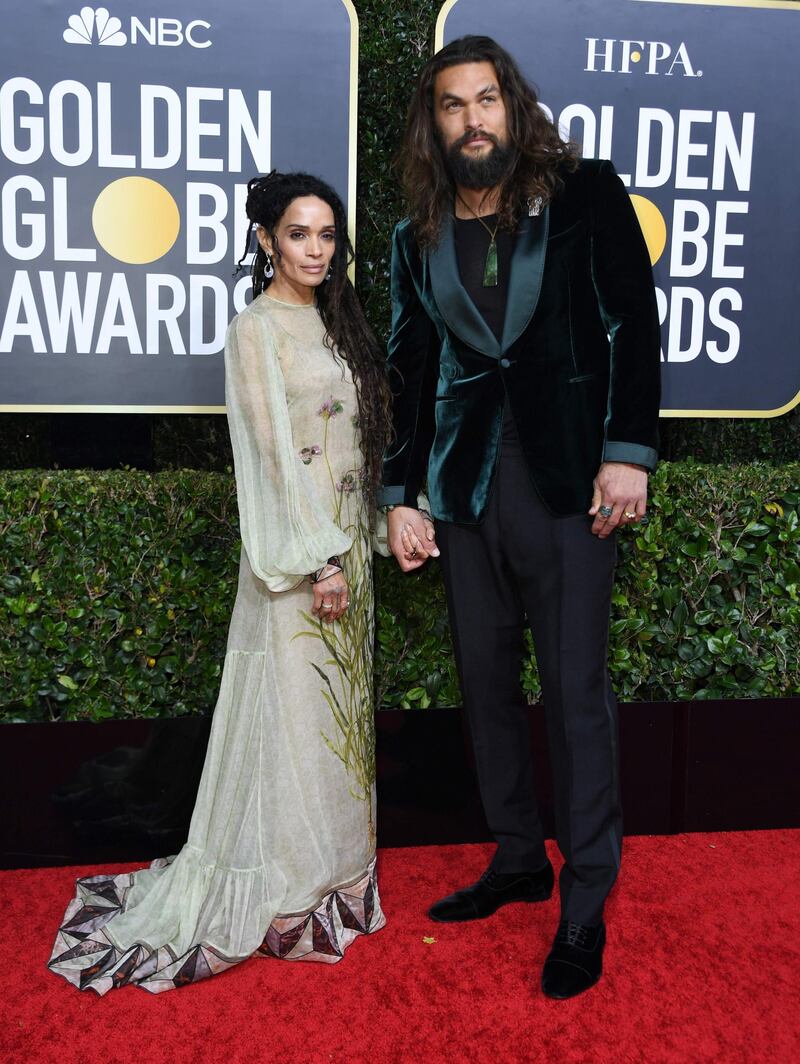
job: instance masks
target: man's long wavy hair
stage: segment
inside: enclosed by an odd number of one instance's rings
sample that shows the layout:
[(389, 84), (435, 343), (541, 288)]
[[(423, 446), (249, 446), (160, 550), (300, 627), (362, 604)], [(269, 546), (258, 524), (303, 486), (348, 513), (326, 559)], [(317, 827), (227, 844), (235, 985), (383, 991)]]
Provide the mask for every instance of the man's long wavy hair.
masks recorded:
[(402, 179), (416, 240), (422, 249), (434, 247), (439, 239), (443, 216), (453, 210), (454, 186), (434, 117), (434, 88), (437, 75), (446, 68), (467, 63), (488, 62), (493, 64), (506, 109), (509, 143), (514, 153), (513, 160), (501, 183), (497, 207), (498, 221), (501, 228), (514, 231), (527, 200), (540, 196), (546, 204), (563, 184), (562, 172), (576, 169), (579, 155), (576, 145), (562, 141), (557, 129), (538, 104), (537, 90), (526, 81), (512, 56), (491, 38), (483, 36), (464, 36), (450, 43), (430, 59), (422, 69), (409, 108), (400, 159)]
[[(331, 260), (328, 278), (315, 289), (316, 306), (325, 328), (325, 342), (337, 358), (342, 357), (350, 367), (356, 388), (361, 445), (365, 465), (363, 487), (371, 525), (374, 525), (376, 497), (381, 482), (383, 454), (390, 440), (390, 397), (384, 353), (367, 321), (347, 272), (355, 256), (348, 234), (346, 211), (341, 199), (329, 185), (311, 174), (272, 172), (267, 175), (249, 180), (246, 210), (249, 221), (242, 258), (237, 265), (237, 273), (250, 250), (253, 237), (251, 223), (261, 225), (271, 237), (275, 257), (280, 257), (280, 247), (275, 232), (281, 218), (295, 198), (314, 196), (329, 204), (334, 217), (336, 251)], [(267, 256), (257, 243), (251, 270), (254, 299), (268, 288), (272, 278), (267, 276)]]

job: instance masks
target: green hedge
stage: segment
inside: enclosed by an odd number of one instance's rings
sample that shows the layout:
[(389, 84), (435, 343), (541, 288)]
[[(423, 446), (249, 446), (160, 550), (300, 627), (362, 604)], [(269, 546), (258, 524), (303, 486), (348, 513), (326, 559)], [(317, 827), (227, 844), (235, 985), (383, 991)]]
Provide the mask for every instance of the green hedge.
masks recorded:
[[(233, 479), (229, 473), (45, 472), (32, 470), (0, 474), (0, 675), (0, 719), (13, 721), (179, 715), (210, 711), (215, 701), (236, 580), (238, 549), (237, 515)], [(687, 463), (662, 465), (652, 484), (652, 522), (647, 529), (622, 533), (612, 627), (611, 665), (618, 694), (625, 700), (797, 695), (800, 683), (800, 465), (720, 468)], [(377, 692), (382, 705), (422, 707), (459, 703), (439, 572), (433, 565), (409, 578), (383, 559), (377, 566), (378, 612)], [(532, 699), (539, 693), (533, 662), (527, 663), (523, 681)]]

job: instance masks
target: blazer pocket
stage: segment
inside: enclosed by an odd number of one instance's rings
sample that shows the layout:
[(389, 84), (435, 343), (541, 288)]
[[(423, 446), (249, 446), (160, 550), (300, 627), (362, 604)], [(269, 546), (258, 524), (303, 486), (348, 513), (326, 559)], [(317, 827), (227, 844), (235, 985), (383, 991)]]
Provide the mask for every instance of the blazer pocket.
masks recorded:
[(595, 372), (591, 373), (586, 373), (568, 379), (567, 383), (571, 384), (575, 384), (596, 379), (599, 375)]
[(577, 230), (584, 227), (584, 220), (581, 217), (570, 225), (563, 229), (549, 235), (548, 238), (548, 244), (549, 244), (575, 232)]

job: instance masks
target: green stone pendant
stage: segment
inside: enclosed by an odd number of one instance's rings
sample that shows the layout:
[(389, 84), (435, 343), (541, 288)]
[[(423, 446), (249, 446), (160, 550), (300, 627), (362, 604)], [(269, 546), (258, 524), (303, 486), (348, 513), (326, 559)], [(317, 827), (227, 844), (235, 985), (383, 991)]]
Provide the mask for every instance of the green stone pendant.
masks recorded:
[(498, 271), (497, 248), (496, 242), (492, 238), (487, 251), (483, 279), (483, 287), (490, 287), (497, 286), (498, 282)]

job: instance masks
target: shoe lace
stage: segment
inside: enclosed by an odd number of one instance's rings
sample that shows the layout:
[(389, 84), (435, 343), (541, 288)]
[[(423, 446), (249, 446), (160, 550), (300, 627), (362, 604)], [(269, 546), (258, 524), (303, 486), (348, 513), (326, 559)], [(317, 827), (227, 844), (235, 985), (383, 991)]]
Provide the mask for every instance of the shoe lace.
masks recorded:
[(590, 928), (570, 921), (562, 921), (559, 926), (556, 938), (557, 942), (572, 946), (583, 947), (586, 943)]

